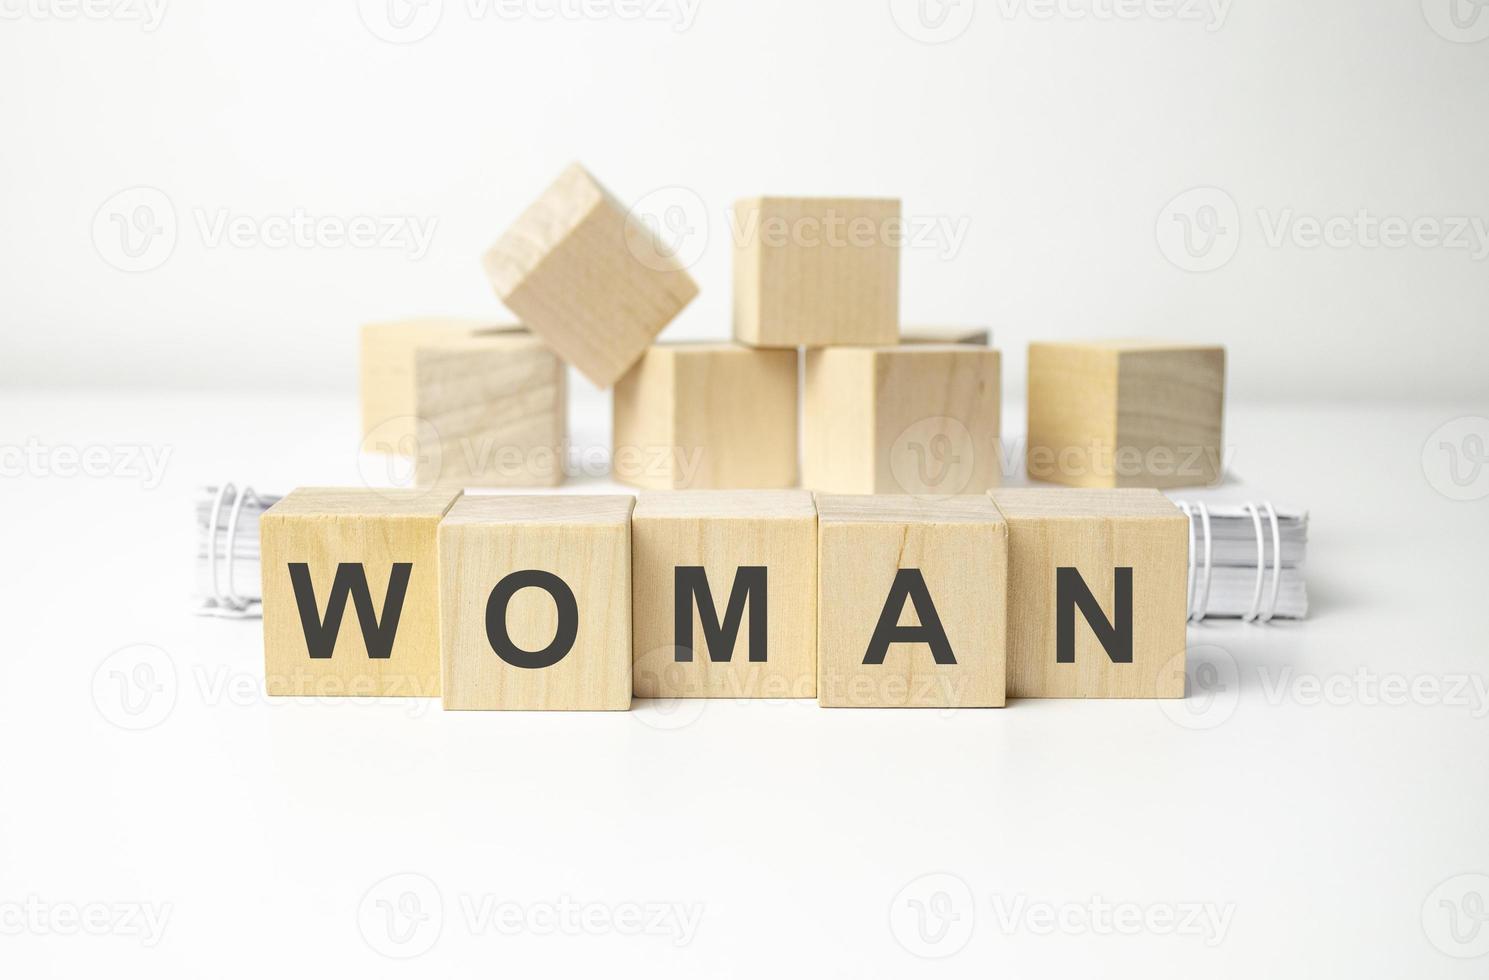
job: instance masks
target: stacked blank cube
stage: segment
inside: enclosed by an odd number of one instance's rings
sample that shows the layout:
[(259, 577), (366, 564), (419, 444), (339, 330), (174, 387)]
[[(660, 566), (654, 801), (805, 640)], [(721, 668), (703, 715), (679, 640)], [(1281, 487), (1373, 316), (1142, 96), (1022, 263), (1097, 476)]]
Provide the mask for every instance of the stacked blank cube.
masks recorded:
[(770, 489), (795, 487), (798, 474), (797, 407), (798, 357), (794, 350), (755, 350), (731, 343), (656, 344), (615, 387), (613, 422), (613, 469), (616, 480), (649, 489)]
[(652, 340), (698, 292), (693, 279), (645, 223), (628, 214), (627, 209), (580, 166), (569, 167), (488, 251), (483, 264), (495, 291), (529, 328), (599, 387), (610, 387), (641, 355)]

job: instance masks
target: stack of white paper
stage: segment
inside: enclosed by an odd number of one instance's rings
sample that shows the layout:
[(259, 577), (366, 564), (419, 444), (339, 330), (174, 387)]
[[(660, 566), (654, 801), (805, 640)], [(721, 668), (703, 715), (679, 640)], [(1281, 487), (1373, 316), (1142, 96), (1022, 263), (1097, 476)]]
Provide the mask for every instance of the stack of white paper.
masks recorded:
[(196, 581), (197, 612), (202, 615), (243, 618), (260, 616), (261, 587), (259, 541), (259, 518), (266, 509), (280, 499), (277, 495), (256, 494), (250, 487), (240, 493), (229, 483), (222, 487), (207, 487), (196, 501), (195, 514), (197, 532)]
[(1212, 504), (1181, 500), (1175, 502), (1189, 513), (1191, 523), (1190, 614), (1196, 620), (1212, 617), (1266, 621), (1275, 618), (1305, 618), (1308, 606), (1304, 569), (1307, 543), (1308, 512), (1269, 504)]

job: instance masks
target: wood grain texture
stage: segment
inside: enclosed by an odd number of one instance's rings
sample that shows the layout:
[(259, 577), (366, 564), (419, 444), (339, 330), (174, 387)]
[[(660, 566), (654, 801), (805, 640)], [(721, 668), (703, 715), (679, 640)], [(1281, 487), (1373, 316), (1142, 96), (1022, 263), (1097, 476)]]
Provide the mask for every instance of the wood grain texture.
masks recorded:
[(1000, 396), (1001, 355), (997, 350), (966, 345), (926, 345), (807, 350), (802, 415), (802, 484), (810, 489), (840, 493), (903, 493), (945, 495), (980, 493), (999, 485), (1001, 477)]
[(495, 291), (524, 324), (599, 387), (610, 387), (641, 355), (652, 340), (698, 293), (696, 282), (656, 236), (578, 164), (570, 166), (516, 221), (484, 256), (484, 267)]
[(899, 329), (900, 202), (896, 199), (758, 197), (737, 202), (734, 208), (734, 336), (739, 342), (762, 347), (812, 347), (849, 344), (893, 344)]
[[(991, 495), (1009, 523), (1009, 696), (1076, 698), (1175, 698), (1184, 696), (1188, 573), (1188, 519), (1159, 492), (1140, 489), (1016, 489), (994, 490)], [(1081, 612), (1075, 614), (1074, 663), (1057, 662), (1057, 568), (1076, 568), (1109, 623), (1114, 621), (1117, 567), (1132, 568), (1132, 663), (1114, 663)]]
[(910, 325), (902, 327), (899, 340), (901, 344), (966, 344), (982, 346), (990, 346), (992, 339), (991, 329), (985, 327), (963, 326)]
[[(628, 496), (520, 496), (488, 495), (465, 497), (452, 508), (439, 528), (439, 576), (444, 708), (453, 709), (625, 710), (631, 698), (631, 574), (630, 513), (635, 500)], [(514, 666), (495, 653), (486, 629), (489, 595), (508, 575), (535, 569), (558, 577), (571, 592), (578, 612), (573, 646), (553, 665), (537, 668)], [(558, 603), (542, 588), (526, 587), (513, 594), (503, 619), (512, 643), (524, 651), (540, 651), (554, 642), (558, 628)]]
[[(640, 493), (632, 519), (634, 692), (637, 697), (808, 698), (816, 696), (817, 520), (812, 494), (805, 491), (704, 491)], [(676, 571), (679, 566), (703, 568), (712, 601), (710, 624), (723, 624), (740, 567), (765, 568), (765, 662), (751, 662), (750, 610), (743, 611), (728, 662), (714, 662), (713, 656), (726, 656), (724, 649), (709, 651), (701, 606), (685, 594), (683, 601), (692, 608), (691, 647), (676, 634)], [(679, 661), (679, 643), (685, 651)]]
[(794, 487), (798, 479), (798, 356), (795, 350), (761, 350), (728, 343), (686, 343), (653, 345), (638, 364), (617, 383), (614, 395), (613, 432), (614, 476), (620, 482), (649, 489), (773, 489)]
[[(287, 495), (260, 517), (260, 534), (266, 688), (270, 695), (358, 696), (438, 696), (440, 692), (439, 619), (436, 531), (439, 521), (460, 495), (456, 490), (373, 490), (361, 488), (300, 488)], [(316, 620), (324, 623), (339, 565), (361, 563), (377, 620), (383, 623), (389, 611), (386, 601), (395, 563), (411, 564), (390, 655), (385, 659), (371, 659), (354, 603), (346, 602), (330, 659), (312, 659), (289, 569), (291, 563), (305, 563), (314, 592)]]
[(567, 410), (565, 365), (546, 344), (521, 327), (445, 317), (366, 325), (362, 330), (361, 357), (362, 422), (366, 449), (414, 459), (414, 477), (419, 486), (443, 485), (482, 487), (552, 486), (562, 482)]
[[(848, 496), (819, 494), (818, 699), (825, 706), (996, 707), (1006, 703), (1007, 524), (987, 497)], [(894, 643), (881, 664), (865, 663), (871, 640), (900, 569), (918, 569), (954, 657), (954, 663), (937, 663), (929, 643)], [(912, 604), (905, 603), (896, 622), (902, 626), (925, 625)]]
[(1214, 484), (1223, 476), (1224, 347), (1134, 340), (1030, 344), (1026, 465), (1032, 478), (1079, 487), (1175, 487)]

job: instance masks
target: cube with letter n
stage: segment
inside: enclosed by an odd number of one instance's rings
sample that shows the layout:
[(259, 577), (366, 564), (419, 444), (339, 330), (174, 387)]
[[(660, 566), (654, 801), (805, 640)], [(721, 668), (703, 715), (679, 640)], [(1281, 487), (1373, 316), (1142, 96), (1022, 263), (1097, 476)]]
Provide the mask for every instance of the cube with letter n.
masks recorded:
[(303, 488), (293, 491), (263, 514), (260, 524), (266, 689), (270, 695), (350, 696), (438, 696), (440, 692), (436, 534), (438, 523), (460, 495), (460, 491), (350, 488)]
[(1010, 582), (1009, 637), (1009, 695), (1014, 697), (1173, 698), (1184, 697), (1188, 574), (1188, 518), (1159, 491), (1148, 489), (1017, 489), (995, 490), (990, 494), (1008, 521)]
[(466, 496), (448, 513), (439, 530), (440, 638), (443, 669), (443, 706), (448, 709), (626, 710), (631, 701), (631, 513), (635, 499), (629, 496), (527, 495)]

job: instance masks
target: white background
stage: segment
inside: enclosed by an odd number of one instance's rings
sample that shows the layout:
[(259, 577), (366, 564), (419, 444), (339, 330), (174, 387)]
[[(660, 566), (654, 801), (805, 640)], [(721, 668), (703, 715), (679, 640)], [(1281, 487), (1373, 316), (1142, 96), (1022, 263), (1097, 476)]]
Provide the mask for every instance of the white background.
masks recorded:
[[(1380, 248), (1337, 227), (1333, 244), (1307, 247), (1307, 222), (1365, 213), (1365, 222), (1488, 219), (1489, 9), (1441, 4), (1248, 2), (1113, 15), (1111, 4), (949, 6), (945, 40), (899, 4), (703, 0), (686, 31), (677, 5), (651, 20), (472, 14), (465, 0), (426, 5), (394, 44), (381, 2), (237, 4), (113, 5), (97, 20), (60, 0), (0, 0), (0, 383), (0, 976), (606, 975), (1482, 977), (1489, 958), (1489, 709), (1480, 608), (1489, 589), (1489, 399), (1489, 257), (1428, 242)], [(902, 308), (906, 321), (992, 324), (1006, 353), (1005, 438), (1021, 435), (1024, 345), (1030, 339), (1143, 333), (1224, 342), (1231, 352), (1227, 448), (1246, 485), (1312, 510), (1311, 618), (1304, 624), (1213, 624), (1191, 630), (1191, 698), (1181, 702), (1015, 702), (1003, 711), (827, 711), (809, 703), (650, 703), (616, 714), (444, 714), (431, 701), (268, 701), (258, 626), (190, 615), (191, 507), (199, 486), (229, 478), (273, 489), (367, 479), (356, 428), (354, 335), (360, 322), (432, 311), (500, 316), (477, 259), (506, 223), (572, 158), (584, 161), (625, 200), (693, 203), (685, 244), (703, 291), (668, 336), (728, 335), (729, 202), (753, 193), (900, 195), (908, 217), (965, 229), (958, 248), (906, 248)], [(202, 228), (235, 217), (260, 234), (297, 211), (332, 222), (410, 218), (435, 229), (428, 251), (213, 241)], [(702, 915), (687, 942), (596, 924), (555, 932), (543, 916), (567, 902), (607, 918), (639, 904)], [(576, 386), (575, 444), (605, 446), (606, 398)], [(1088, 917), (1096, 902), (1200, 922), (1120, 931)], [(483, 929), (482, 910), (519, 909), (517, 929)], [(165, 461), (157, 478), (117, 455), (133, 449)], [(119, 237), (144, 204), (153, 239)], [(102, 449), (103, 472), (78, 472), (75, 456)]]

